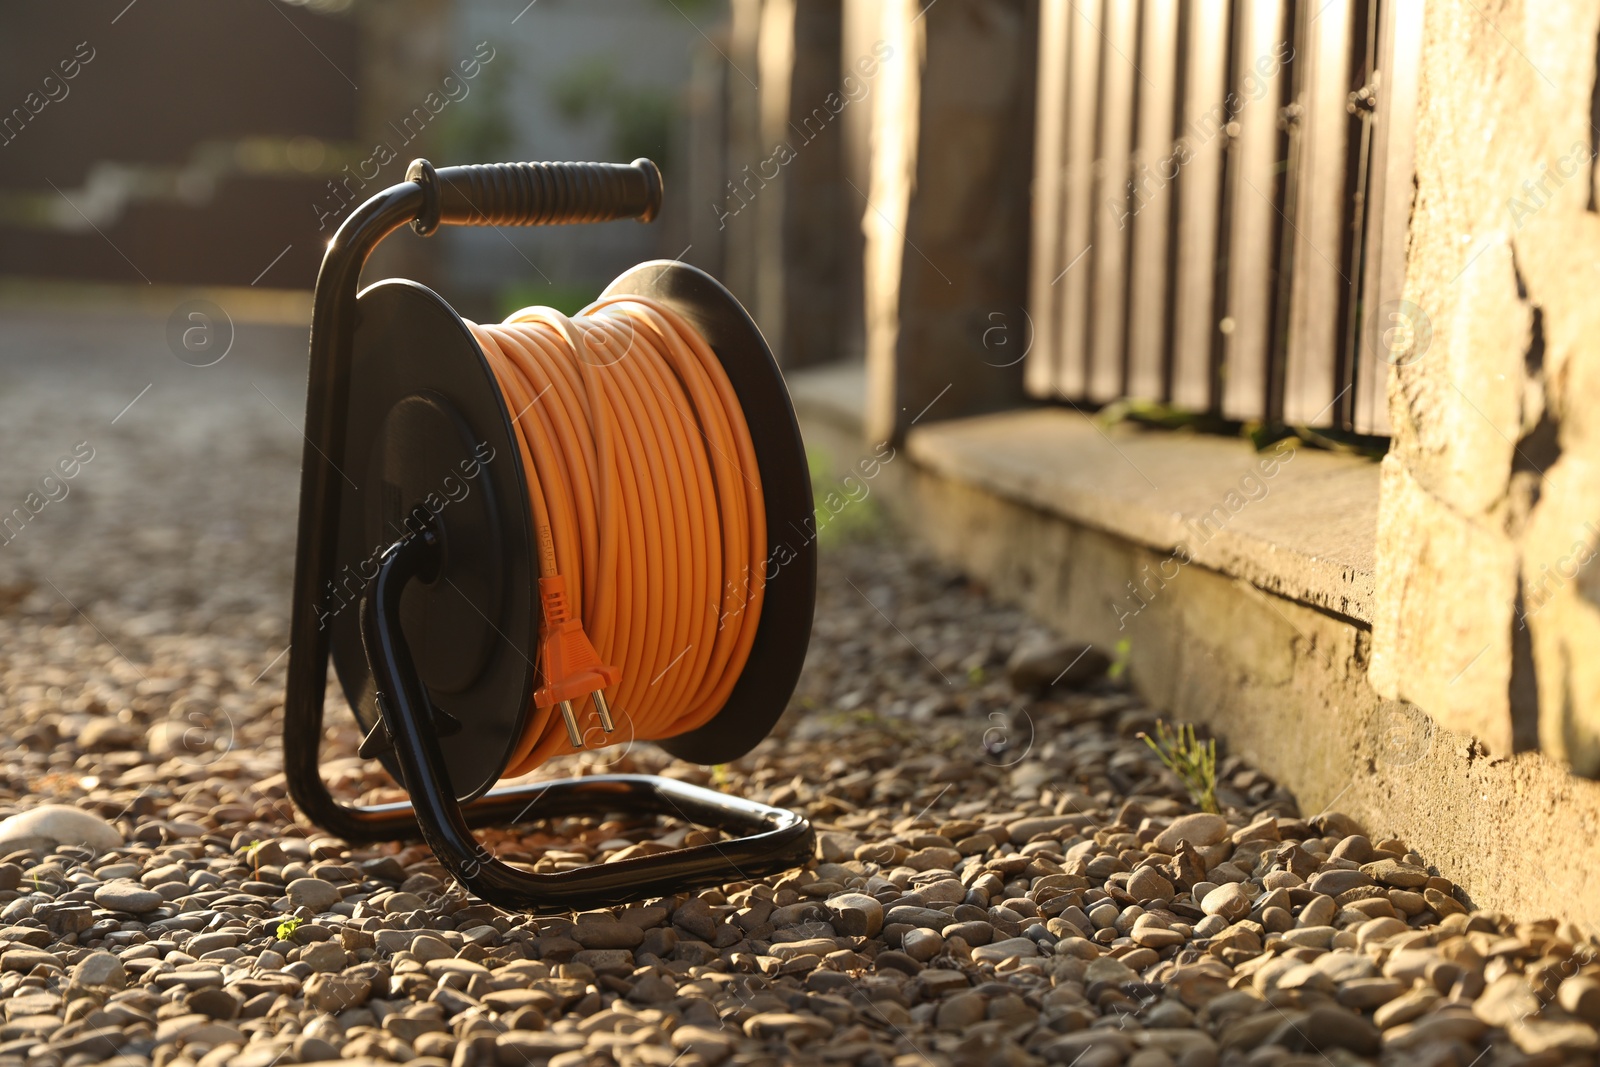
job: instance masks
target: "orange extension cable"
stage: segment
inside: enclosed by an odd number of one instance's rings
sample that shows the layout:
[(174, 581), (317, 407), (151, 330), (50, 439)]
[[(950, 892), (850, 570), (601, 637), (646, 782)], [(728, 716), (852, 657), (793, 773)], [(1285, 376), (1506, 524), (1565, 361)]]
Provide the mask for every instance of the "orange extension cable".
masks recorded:
[(650, 740), (677, 736), (707, 723), (724, 705), (746, 662), (760, 618), (766, 560), (765, 511), (754, 449), (740, 404), (718, 359), (697, 331), (673, 311), (649, 298), (617, 296), (600, 299), (572, 319), (550, 308), (527, 308), (498, 325), (469, 324), (499, 382), (514, 421), (536, 527), (542, 624), (538, 662), (540, 676), (526, 728), (504, 776), (522, 775), (550, 757), (583, 745), (573, 701), (592, 694), (596, 714), (609, 735), (613, 713), (630, 728), (620, 736)]

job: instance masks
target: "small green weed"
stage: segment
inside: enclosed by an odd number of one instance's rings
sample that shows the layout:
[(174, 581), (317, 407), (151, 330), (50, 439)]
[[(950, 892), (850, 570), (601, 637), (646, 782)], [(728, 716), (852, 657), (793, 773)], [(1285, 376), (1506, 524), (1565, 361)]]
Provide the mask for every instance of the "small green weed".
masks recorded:
[(1205, 812), (1220, 813), (1215, 793), (1216, 783), (1216, 743), (1214, 738), (1201, 742), (1197, 739), (1193, 724), (1183, 724), (1175, 731), (1162, 720), (1158, 720), (1154, 739), (1142, 730), (1138, 735), (1179, 778), (1187, 789), (1193, 802)]

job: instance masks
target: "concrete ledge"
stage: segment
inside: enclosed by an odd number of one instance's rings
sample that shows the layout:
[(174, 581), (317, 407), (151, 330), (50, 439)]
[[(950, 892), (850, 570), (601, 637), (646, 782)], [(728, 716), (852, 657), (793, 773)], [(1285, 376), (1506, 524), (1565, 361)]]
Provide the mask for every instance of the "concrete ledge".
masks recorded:
[(935, 424), (913, 430), (907, 442), (911, 458), (928, 471), (973, 485), (1172, 556), (1134, 578), (1134, 590), (1119, 594), (1112, 604), (1134, 611), (1189, 560), (1267, 591), (1371, 625), (1379, 475), (1377, 463), (1284, 442), (1258, 453), (1245, 441), (1119, 426), (1104, 430), (1089, 418), (1071, 411), (1047, 408)]

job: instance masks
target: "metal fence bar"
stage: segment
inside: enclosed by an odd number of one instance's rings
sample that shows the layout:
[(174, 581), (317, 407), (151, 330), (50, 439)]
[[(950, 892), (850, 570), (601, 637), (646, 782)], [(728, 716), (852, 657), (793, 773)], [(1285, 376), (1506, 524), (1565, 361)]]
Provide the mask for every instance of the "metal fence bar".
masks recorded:
[(1177, 44), (1178, 0), (1143, 0), (1139, 55), (1140, 87), (1127, 219), (1132, 231), (1132, 263), (1130, 273), (1127, 396), (1164, 401), (1167, 395), (1170, 295), (1168, 286), (1173, 190), (1178, 164), (1174, 146), (1178, 59)]
[(1335, 424), (1334, 401), (1340, 390), (1341, 296), (1351, 283), (1346, 271), (1343, 234), (1349, 218), (1350, 193), (1346, 166), (1352, 10), (1353, 0), (1299, 0), (1303, 31), (1295, 66), (1295, 92), (1290, 119), (1299, 129), (1295, 218), (1283, 415), (1288, 424), (1327, 427)]
[(1270, 381), (1275, 272), (1283, 214), (1279, 188), (1286, 162), (1279, 113), (1284, 79), (1283, 54), (1286, 49), (1285, 0), (1241, 0), (1237, 7), (1235, 60), (1232, 79), (1239, 105), (1233, 124), (1238, 133), (1230, 140), (1230, 224), (1225, 315), (1220, 327), (1224, 335), (1222, 412), (1230, 419), (1263, 420), (1272, 416)]
[(1068, 126), (1068, 72), (1073, 15), (1070, 0), (1044, 0), (1040, 9), (1039, 48), (1029, 294), (1032, 345), (1025, 374), (1026, 387), (1032, 396), (1054, 395), (1060, 378), (1063, 290), (1058, 281), (1065, 266), (1063, 250), (1067, 177), (1066, 137)]
[(1101, 0), (1072, 0), (1070, 24), (1065, 183), (1065, 202), (1061, 256), (1064, 261), (1053, 284), (1061, 287), (1060, 345), (1057, 366), (1057, 386), (1062, 396), (1079, 400), (1087, 395), (1092, 278), (1094, 258), (1093, 240), (1096, 134), (1099, 98), (1099, 74), (1102, 39)]
[(1131, 204), (1128, 185), (1137, 92), (1144, 89), (1137, 64), (1138, 12), (1136, 5), (1126, 0), (1107, 0), (1102, 28), (1099, 91), (1099, 120), (1096, 143), (1093, 215), (1094, 250), (1087, 397), (1100, 403), (1121, 397), (1126, 384), (1127, 310), (1130, 241), (1125, 219)]

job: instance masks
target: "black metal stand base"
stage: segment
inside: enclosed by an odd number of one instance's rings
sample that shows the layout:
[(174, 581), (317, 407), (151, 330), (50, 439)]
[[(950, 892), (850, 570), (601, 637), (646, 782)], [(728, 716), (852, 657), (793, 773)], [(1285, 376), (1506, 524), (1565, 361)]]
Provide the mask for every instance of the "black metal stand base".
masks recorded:
[[(411, 802), (367, 807), (345, 806), (331, 795), (318, 770), (323, 707), (319, 701), (291, 702), (286, 709), (285, 761), (289, 791), (298, 806), (318, 825), (352, 842), (421, 836), (449, 872), (474, 895), (505, 909), (559, 911), (610, 905), (779, 872), (806, 863), (814, 849), (814, 833), (808, 821), (794, 813), (669, 779), (637, 775), (614, 775), (562, 780), (494, 791), (465, 805), (458, 803), (438, 741), (434, 716), (400, 629), (399, 602), (405, 584), (436, 566), (437, 543), (430, 531), (398, 541), (385, 553), (362, 609), (362, 633), (369, 661), (378, 684), (382, 722)], [(495, 859), (472, 835), (471, 828), (564, 816), (610, 814), (629, 816), (664, 815), (742, 835), (733, 839), (553, 874), (528, 872)]]

